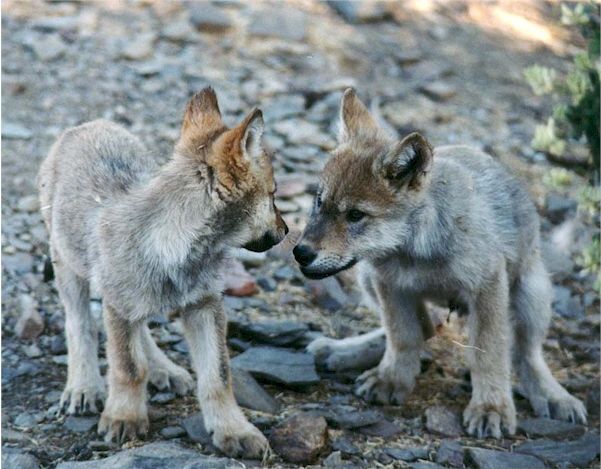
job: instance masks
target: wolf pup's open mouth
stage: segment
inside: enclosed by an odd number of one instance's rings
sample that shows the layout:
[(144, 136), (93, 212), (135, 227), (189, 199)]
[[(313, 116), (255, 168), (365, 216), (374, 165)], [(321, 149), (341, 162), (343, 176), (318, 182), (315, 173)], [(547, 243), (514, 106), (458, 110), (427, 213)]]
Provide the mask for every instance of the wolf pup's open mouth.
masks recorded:
[(331, 269), (325, 269), (309, 265), (305, 267), (300, 267), (301, 272), (308, 278), (315, 280), (322, 279), (336, 274), (340, 272), (348, 269), (352, 267), (357, 263), (357, 259), (351, 259), (349, 262), (341, 266)]

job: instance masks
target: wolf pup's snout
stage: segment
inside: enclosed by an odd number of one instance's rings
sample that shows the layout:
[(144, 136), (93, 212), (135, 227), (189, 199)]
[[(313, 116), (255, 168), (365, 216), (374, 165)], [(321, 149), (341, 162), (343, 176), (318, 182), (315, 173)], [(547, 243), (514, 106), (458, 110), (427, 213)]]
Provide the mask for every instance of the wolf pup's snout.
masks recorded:
[(293, 253), (296, 260), (300, 265), (304, 267), (310, 264), (317, 256), (317, 254), (310, 246), (306, 245), (299, 244), (293, 249)]

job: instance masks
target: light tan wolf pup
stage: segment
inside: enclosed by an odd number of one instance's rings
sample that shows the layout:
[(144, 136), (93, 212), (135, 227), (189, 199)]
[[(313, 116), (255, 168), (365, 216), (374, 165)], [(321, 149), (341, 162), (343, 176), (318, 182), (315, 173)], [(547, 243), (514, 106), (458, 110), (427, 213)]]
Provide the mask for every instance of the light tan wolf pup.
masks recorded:
[(209, 87), (191, 97), (185, 112), (179, 141), (169, 162), (160, 168), (138, 139), (118, 125), (101, 119), (64, 131), (39, 170), (39, 189), (43, 216), (50, 235), (50, 246), (58, 290), (65, 308), (69, 358), (67, 383), (60, 403), (71, 413), (96, 410), (96, 402), (104, 397), (104, 386), (98, 366), (98, 334), (88, 304), (91, 285), (102, 294), (104, 320), (107, 334), (108, 394), (98, 429), (109, 439), (121, 441), (146, 433), (148, 426), (146, 387), (148, 380), (161, 389), (170, 386), (183, 395), (194, 386), (189, 373), (169, 360), (152, 339), (146, 321), (150, 315), (180, 313), (198, 381), (197, 391), (206, 427), (217, 447), (230, 456), (260, 457), (269, 445), (263, 435), (245, 418), (232, 393), (226, 338), (226, 321), (221, 298), (220, 268), (229, 248), (240, 247), (263, 252), (281, 241), (288, 230), (274, 203), (275, 186), (270, 158), (265, 152), (261, 142), (264, 126), (261, 110), (254, 109), (239, 126), (229, 130), (222, 121), (215, 92)]
[[(571, 395), (555, 380), (543, 358), (542, 345), (551, 316), (551, 285), (540, 255), (539, 221), (534, 205), (518, 182), (492, 157), (469, 147), (449, 146), (433, 149), (423, 136), (414, 133), (399, 141), (383, 133), (353, 90), (347, 90), (342, 100), (340, 141), (323, 171), (320, 187), (309, 222), (294, 253), (303, 273), (310, 278), (324, 278), (358, 263), (360, 281), (368, 301), (380, 311), (386, 338), (385, 353), (379, 365), (359, 376), (357, 393), (370, 402), (400, 404), (412, 390), (420, 367), (419, 352), (424, 340), (432, 335), (432, 326), (424, 304), (425, 300), (458, 305), (467, 315), (471, 347), (466, 349), (471, 368), (472, 398), (464, 413), (464, 420), (470, 435), (501, 437), (502, 426), (511, 434), (515, 431), (516, 417), (511, 388), (512, 361), (531, 404), (537, 415), (586, 422), (586, 412), (582, 403)], [(309, 350), (334, 365), (346, 353), (367, 354), (381, 336), (378, 332), (339, 341), (323, 338), (310, 345)]]

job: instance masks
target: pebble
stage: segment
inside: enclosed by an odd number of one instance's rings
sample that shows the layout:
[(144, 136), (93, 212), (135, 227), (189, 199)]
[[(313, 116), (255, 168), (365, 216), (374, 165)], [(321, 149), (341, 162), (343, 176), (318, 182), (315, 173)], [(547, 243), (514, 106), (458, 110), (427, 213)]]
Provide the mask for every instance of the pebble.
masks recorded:
[(399, 448), (395, 447), (391, 447), (387, 448), (383, 448), (382, 451), (384, 453), (392, 459), (401, 461), (410, 462), (416, 461), (418, 459), (428, 459), (429, 455), (428, 448), (416, 447), (403, 447)]
[(2, 123), (1, 128), (1, 134), (2, 138), (9, 139), (15, 139), (28, 140), (33, 136), (33, 132), (27, 128), (22, 125), (17, 123), (12, 123), (7, 121)]
[(44, 331), (44, 321), (38, 310), (37, 302), (30, 296), (23, 293), (20, 297), (20, 302), (21, 314), (15, 326), (15, 333), (21, 340), (29, 340), (37, 338)]
[(574, 318), (581, 317), (585, 314), (579, 297), (572, 294), (570, 289), (561, 285), (556, 285), (552, 287), (554, 292), (553, 308), (556, 313), (565, 318)]
[(72, 415), (67, 417), (64, 423), (64, 427), (69, 430), (73, 432), (80, 433), (85, 433), (91, 431), (97, 424), (99, 420), (98, 416), (90, 417), (86, 417), (72, 416)]
[(28, 195), (20, 198), (17, 204), (17, 209), (22, 212), (37, 212), (39, 209), (39, 199), (37, 195)]
[(276, 414), (280, 411), (280, 406), (276, 399), (271, 396), (247, 371), (236, 368), (231, 369), (232, 379), (232, 385), (235, 398), (239, 405), (243, 407), (271, 414)]
[(250, 296), (257, 292), (257, 285), (255, 279), (245, 269), (243, 264), (238, 259), (229, 259), (223, 270), (223, 277), (225, 288), (225, 294), (238, 297)]
[(318, 281), (314, 280), (310, 280), (306, 282), (307, 287), (315, 303), (319, 306), (331, 312), (337, 311), (351, 302), (350, 298), (342, 288), (337, 278), (332, 276)]
[(24, 347), (24, 353), (30, 358), (38, 358), (42, 356), (43, 354), (37, 344), (31, 344), (31, 345)]
[(317, 416), (313, 416), (300, 413), (287, 418), (272, 430), (269, 440), (271, 446), (276, 453), (285, 460), (292, 463), (303, 464), (310, 464), (315, 462), (320, 455), (327, 450), (329, 439), (328, 429), (326, 421), (323, 417)]
[(23, 428), (31, 428), (45, 419), (44, 418), (43, 414), (31, 414), (27, 412), (22, 412), (15, 418), (13, 422), (15, 426)]
[(303, 337), (308, 330), (308, 326), (306, 324), (293, 321), (279, 321), (269, 320), (257, 322), (238, 322), (230, 319), (228, 326), (228, 337), (235, 336), (245, 340), (279, 346), (287, 346), (292, 345)]
[(329, 408), (323, 412), (323, 415), (331, 426), (335, 428), (346, 429), (353, 429), (367, 426), (375, 424), (383, 420), (385, 418), (379, 410), (364, 410), (362, 411), (352, 406), (346, 405), (337, 405)]
[(67, 47), (58, 35), (52, 34), (46, 36), (42, 39), (34, 41), (31, 45), (33, 51), (37, 58), (44, 62), (48, 62), (53, 61), (64, 55), (67, 49)]
[(390, 15), (386, 7), (386, 2), (366, 0), (341, 1), (337, 0), (328, 0), (328, 5), (344, 18), (347, 21), (351, 23), (369, 23), (378, 22), (387, 19)]
[(299, 195), (304, 194), (307, 189), (307, 185), (306, 180), (297, 176), (293, 176), (291, 177), (286, 177), (278, 179), (278, 183), (276, 192), (275, 196), (279, 199), (289, 199), (295, 196)]
[(518, 445), (514, 448), (514, 452), (532, 455), (554, 464), (560, 465), (571, 464), (580, 467), (585, 466), (598, 457), (600, 453), (600, 444), (599, 435), (595, 433), (587, 433), (578, 439), (571, 441), (557, 441), (544, 439), (538, 440), (528, 441)]
[(441, 102), (446, 101), (456, 95), (456, 91), (453, 86), (446, 82), (440, 81), (436, 81), (425, 84), (418, 89), (427, 96), (433, 100)]
[(383, 419), (383, 420), (371, 425), (361, 427), (357, 430), (361, 433), (368, 436), (372, 436), (379, 437), (387, 439), (399, 434), (403, 431), (396, 423)]
[(273, 275), (276, 280), (283, 281), (289, 281), (294, 279), (298, 277), (299, 273), (298, 269), (290, 265), (285, 265), (280, 267), (275, 271)]
[(156, 35), (153, 33), (144, 33), (139, 35), (125, 45), (121, 52), (121, 56), (129, 60), (140, 60), (149, 57), (154, 52), (154, 43), (156, 39)]
[(577, 205), (576, 201), (568, 197), (558, 194), (554, 192), (550, 192), (547, 196), (545, 202), (545, 213), (548, 219), (555, 224), (558, 224), (564, 221), (568, 216), (576, 211)]
[(340, 468), (343, 464), (342, 455), (340, 451), (335, 451), (331, 453), (330, 454), (330, 455), (323, 459), (322, 464), (325, 467), (329, 467)]
[(275, 291), (277, 287), (277, 283), (273, 278), (266, 276), (262, 276), (257, 279), (257, 283), (263, 290), (267, 292), (271, 292)]
[(586, 397), (586, 405), (589, 416), (599, 416), (601, 404), (600, 403), (600, 389), (599, 382), (596, 382), (588, 391)]
[(450, 440), (443, 440), (438, 449), (436, 455), (436, 461), (438, 464), (461, 468), (463, 467), (464, 455), (464, 449), (458, 441)]
[[(29, 454), (18, 448), (2, 447), (1, 466), (5, 469), (39, 469), (39, 462), (33, 455)], [(3, 435), (6, 430), (3, 429)]]
[(249, 23), (248, 31), (251, 36), (262, 37), (271, 37), (294, 41), (301, 41), (305, 38), (306, 32), (306, 15), (301, 11), (281, 5), (277, 9), (261, 10), (255, 11)]
[(172, 467), (176, 468), (183, 467), (203, 469), (242, 469), (246, 467), (243, 463), (233, 459), (204, 455), (194, 449), (188, 448), (174, 441), (164, 442), (160, 441), (147, 444), (143, 446), (122, 450), (107, 458), (79, 462), (73, 461), (59, 463), (56, 469), (124, 469), (143, 468), (154, 469)]
[(232, 26), (232, 23), (228, 15), (219, 8), (213, 6), (207, 2), (190, 2), (190, 20), (196, 29), (202, 32), (217, 33), (223, 32)]
[(180, 426), (169, 426), (160, 430), (160, 435), (164, 438), (169, 439), (178, 438), (186, 434), (186, 430)]
[(201, 413), (200, 412), (187, 417), (181, 422), (181, 426), (185, 429), (187, 435), (193, 442), (200, 443), (204, 445), (212, 446), (212, 440), (210, 435), (206, 429), (204, 425), (204, 421)]
[(173, 401), (176, 397), (175, 393), (171, 392), (159, 392), (154, 395), (150, 400), (151, 403), (160, 404), (165, 404)]
[(23, 252), (19, 252), (11, 255), (6, 255), (2, 256), (2, 267), (8, 271), (16, 275), (20, 275), (32, 272), (34, 264), (33, 257), (28, 253)]
[(242, 369), (249, 372), (258, 379), (288, 386), (297, 387), (305, 386), (318, 383), (320, 379), (316, 372), (313, 358), (310, 354), (291, 351), (279, 348), (269, 347), (252, 347), (241, 354), (233, 358), (231, 362), (232, 367)]
[(273, 124), (273, 130), (284, 137), (285, 137), (289, 144), (298, 145), (313, 144), (321, 147), (328, 144), (329, 137), (325, 136), (317, 125), (300, 118), (291, 118), (293, 119), (282, 120)]
[(466, 448), (466, 459), (471, 465), (477, 469), (503, 469), (512, 468), (545, 469), (547, 466), (539, 459), (535, 457), (522, 454), (492, 450), (480, 448)]
[(519, 421), (517, 427), (518, 431), (526, 435), (530, 438), (537, 438), (541, 437), (546, 438), (569, 439), (581, 436), (585, 433), (586, 428), (583, 426), (568, 422), (546, 418), (534, 418)]
[(50, 350), (53, 355), (62, 355), (67, 353), (67, 349), (66, 342), (64, 338), (61, 334), (53, 335), (50, 344)]
[(455, 437), (463, 435), (463, 429), (458, 414), (443, 406), (434, 406), (426, 409), (425, 413), (426, 419), (426, 427), (430, 432), (439, 434), (444, 436)]

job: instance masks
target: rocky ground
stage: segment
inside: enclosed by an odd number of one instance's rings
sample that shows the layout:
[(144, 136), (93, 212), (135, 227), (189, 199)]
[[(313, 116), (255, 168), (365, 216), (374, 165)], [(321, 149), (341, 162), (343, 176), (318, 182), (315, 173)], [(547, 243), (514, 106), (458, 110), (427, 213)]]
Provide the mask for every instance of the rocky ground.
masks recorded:
[[(317, 3), (307, 0), (271, 4), (119, 1), (90, 3), (5, 0), (2, 7), (2, 463), (5, 468), (242, 467), (260, 463), (224, 459), (209, 445), (194, 396), (178, 397), (168, 390), (151, 389), (151, 429), (147, 439), (121, 448), (101, 442), (95, 432), (97, 416), (55, 417), (66, 372), (63, 311), (52, 281), (43, 281), (47, 238), (38, 210), (34, 175), (60, 130), (101, 116), (119, 122), (141, 137), (159, 158), (167, 159), (177, 135), (186, 97), (208, 84), (216, 88), (226, 122), (233, 124), (256, 104), (265, 111), (268, 143), (275, 149), (279, 204), (292, 231), (288, 242), (264, 256), (241, 256), (229, 270), (227, 303), (236, 395), (253, 422), (268, 435), (275, 453), (263, 462), (270, 467), (324, 466), (329, 467), (599, 467), (599, 297), (593, 287), (594, 278), (582, 270), (577, 258), (599, 224), (578, 205), (578, 192), (586, 181), (574, 170), (560, 171), (529, 146), (535, 124), (550, 112), (550, 103), (531, 94), (521, 74), (524, 67), (537, 62), (564, 71), (579, 41), (560, 30), (554, 8), (530, 2), (479, 2)], [(306, 218), (320, 167), (333, 144), (334, 126), (341, 90), (354, 85), (361, 97), (378, 105), (384, 117), (400, 135), (420, 129), (435, 145), (460, 142), (479, 146), (507, 163), (528, 186), (543, 218), (544, 253), (555, 283), (554, 322), (545, 345), (546, 356), (560, 382), (588, 405), (589, 426), (535, 419), (516, 386), (515, 396), (520, 422), (517, 436), (499, 441), (467, 438), (458, 420), (468, 400), (471, 386), (460, 352), (465, 339), (453, 315), (428, 344), (416, 390), (403, 407), (370, 407), (353, 396), (351, 383), (358, 372), (333, 373), (316, 366), (304, 347), (318, 335), (344, 337), (373, 329), (379, 325), (375, 314), (359, 306), (351, 275), (315, 283), (303, 279), (289, 252)], [(154, 319), (151, 329), (160, 345), (175, 361), (189, 366), (178, 320)], [(100, 312), (99, 301), (92, 301), (93, 311)]]

